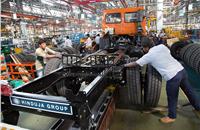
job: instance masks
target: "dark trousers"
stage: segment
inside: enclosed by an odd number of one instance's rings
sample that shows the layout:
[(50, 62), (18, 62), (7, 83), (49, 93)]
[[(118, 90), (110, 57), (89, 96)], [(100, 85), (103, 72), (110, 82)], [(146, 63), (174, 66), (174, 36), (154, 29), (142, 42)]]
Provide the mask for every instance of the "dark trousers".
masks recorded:
[(179, 72), (173, 78), (167, 81), (167, 87), (166, 87), (168, 102), (168, 117), (172, 118), (176, 118), (176, 110), (178, 98), (179, 90), (179, 85), (187, 97), (191, 104), (196, 110), (200, 110), (200, 100), (199, 102), (196, 94), (193, 89), (188, 80), (187, 74), (185, 70), (183, 70)]

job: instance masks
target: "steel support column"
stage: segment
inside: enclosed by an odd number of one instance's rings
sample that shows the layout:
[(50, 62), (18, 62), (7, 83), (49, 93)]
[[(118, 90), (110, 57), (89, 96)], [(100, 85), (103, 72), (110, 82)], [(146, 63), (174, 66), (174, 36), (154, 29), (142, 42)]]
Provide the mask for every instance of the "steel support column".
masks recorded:
[(163, 4), (164, 0), (157, 0), (157, 31), (160, 32), (162, 30), (163, 26)]

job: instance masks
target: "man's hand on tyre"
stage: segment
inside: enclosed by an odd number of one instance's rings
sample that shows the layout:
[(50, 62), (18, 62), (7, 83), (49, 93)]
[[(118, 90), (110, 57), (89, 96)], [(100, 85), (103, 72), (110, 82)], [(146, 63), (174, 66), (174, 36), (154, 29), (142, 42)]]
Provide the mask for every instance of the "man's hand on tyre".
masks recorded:
[(54, 55), (58, 58), (62, 58), (62, 57), (61, 53), (57, 53)]
[(131, 62), (123, 65), (125, 66), (123, 67), (136, 67), (138, 64), (135, 62)]

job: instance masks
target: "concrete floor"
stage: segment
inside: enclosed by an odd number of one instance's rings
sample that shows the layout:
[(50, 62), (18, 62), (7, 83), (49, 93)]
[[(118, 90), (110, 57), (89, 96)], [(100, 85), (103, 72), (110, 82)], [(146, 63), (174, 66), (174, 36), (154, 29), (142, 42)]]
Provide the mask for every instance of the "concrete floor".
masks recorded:
[[(193, 110), (192, 106), (187, 106), (177, 110), (177, 117), (176, 122), (175, 122), (171, 124), (161, 124), (163, 123), (159, 122), (159, 118), (163, 117), (163, 116), (167, 115), (167, 112), (148, 113), (144, 113), (133, 110), (116, 110), (113, 120), (111, 124), (110, 130), (200, 130), (200, 119), (191, 111)], [(159, 103), (159, 105), (164, 106), (166, 106), (167, 103), (165, 91), (163, 86), (161, 97)], [(179, 99), (179, 104), (184, 104), (188, 102), (184, 94), (180, 90)]]
[[(127, 110), (117, 109), (114, 115), (114, 117), (110, 126), (110, 130), (200, 130), (200, 121), (192, 111), (193, 108), (189, 106), (178, 109), (178, 116), (177, 121), (171, 124), (164, 124), (160, 123), (158, 119), (163, 116), (167, 114), (166, 112), (148, 113), (142, 113), (138, 111), (132, 110)], [(56, 120), (57, 119), (53, 118), (42, 116), (25, 113), (21, 113), (21, 114), (18, 125), (21, 127), (33, 130), (48, 130), (50, 127)], [(167, 102), (166, 98), (165, 87), (163, 87), (162, 90), (161, 97), (159, 103), (159, 105), (164, 106), (166, 106)], [(180, 92), (179, 97), (179, 104), (184, 104), (188, 102), (181, 90)]]

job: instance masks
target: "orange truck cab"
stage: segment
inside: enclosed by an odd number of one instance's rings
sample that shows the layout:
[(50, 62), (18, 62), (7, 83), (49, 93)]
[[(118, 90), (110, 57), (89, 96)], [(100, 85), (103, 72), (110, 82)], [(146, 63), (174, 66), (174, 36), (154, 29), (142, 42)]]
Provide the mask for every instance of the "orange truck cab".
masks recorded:
[(118, 35), (127, 35), (132, 36), (136, 35), (139, 31), (144, 35), (146, 34), (146, 19), (143, 14), (144, 8), (145, 7), (134, 7), (130, 8), (126, 8), (114, 9), (104, 10), (103, 16), (102, 27), (103, 31), (107, 32), (108, 30), (110, 34)]

